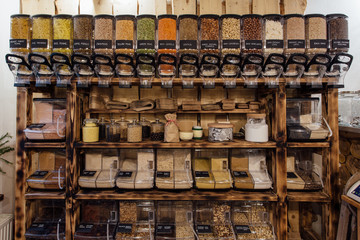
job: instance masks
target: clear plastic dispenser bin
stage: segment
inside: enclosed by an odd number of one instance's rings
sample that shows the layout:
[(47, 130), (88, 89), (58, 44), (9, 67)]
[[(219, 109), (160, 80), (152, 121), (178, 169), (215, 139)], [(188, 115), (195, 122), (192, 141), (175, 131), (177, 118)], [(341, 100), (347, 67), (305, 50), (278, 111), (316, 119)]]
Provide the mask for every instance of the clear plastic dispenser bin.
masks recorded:
[(279, 79), (282, 75), (284, 71), (286, 61), (286, 57), (283, 55), (275, 53), (271, 53), (268, 57), (263, 67), (262, 75), (265, 80), (265, 84), (266, 84), (268, 88), (278, 88), (279, 86)]
[(304, 74), (304, 78), (306, 79), (307, 85), (311, 88), (322, 88), (323, 86), (323, 78), (331, 61), (331, 57), (329, 55), (323, 54), (316, 54), (311, 60), (307, 66), (306, 66)]
[(140, 80), (140, 88), (151, 88), (152, 86), (152, 82), (155, 76), (156, 71), (155, 66), (155, 59), (153, 56), (146, 54), (138, 54), (136, 60), (136, 68), (137, 74)]
[(116, 184), (118, 188), (123, 189), (135, 189), (135, 180), (137, 173), (137, 150), (135, 149), (121, 149), (120, 152), (120, 157), (119, 166), (120, 170), (118, 173), (116, 180)]
[(54, 72), (51, 66), (51, 65), (46, 57), (42, 55), (33, 53), (29, 53), (29, 63), (32, 70), (35, 76), (36, 82), (36, 87), (46, 87), (51, 85), (51, 79), (54, 74)]
[(328, 87), (331, 88), (344, 88), (344, 83), (345, 77), (351, 66), (353, 58), (353, 56), (349, 54), (345, 53), (340, 53), (335, 55), (335, 56), (328, 67), (328, 68), (325, 75), (328, 79)]
[(304, 54), (300, 54), (296, 53), (291, 55), (286, 63), (283, 75), (286, 80), (287, 87), (292, 88), (300, 88), (301, 86), (301, 78), (303, 75), (308, 61), (308, 57)]
[(76, 230), (74, 236), (74, 240), (87, 240), (91, 239), (104, 240), (114, 240), (118, 221), (118, 205), (116, 201), (90, 200), (92, 201), (81, 201), (81, 218), (80, 223), (76, 226)]
[(94, 75), (94, 69), (90, 59), (88, 56), (79, 54), (73, 54), (71, 58), (73, 68), (77, 82), (77, 87), (80, 88), (87, 88), (89, 87), (91, 83), (91, 79)]
[(37, 189), (41, 189), (62, 190), (65, 186), (65, 162), (66, 164), (65, 152), (58, 150), (60, 151), (46, 151), (34, 152), (32, 155), (32, 159), (37, 162), (37, 166), (33, 169), (32, 174), (28, 177), (26, 181), (30, 188)]
[(304, 180), (300, 177), (296, 170), (298, 166), (295, 163), (295, 156), (289, 152), (288, 156), (287, 157), (287, 189), (292, 190), (302, 190), (305, 188), (305, 184)]
[(164, 88), (172, 88), (173, 84), (173, 80), (176, 75), (176, 70), (177, 58), (174, 56), (170, 54), (160, 54), (158, 58), (158, 74), (161, 80), (161, 87)]
[(122, 88), (131, 88), (132, 84), (132, 81), (135, 75), (135, 68), (132, 56), (124, 54), (117, 54), (115, 57), (115, 68), (116, 74), (119, 79), (119, 87)]
[(215, 80), (218, 76), (220, 63), (220, 58), (218, 55), (210, 54), (204, 54), (201, 61), (200, 66), (200, 75), (202, 79), (203, 83), (203, 87), (207, 89), (211, 89), (215, 88)]
[(108, 56), (99, 54), (95, 54), (92, 58), (93, 60), (93, 64), (96, 75), (98, 79), (98, 86), (101, 87), (106, 87), (104, 88), (110, 87), (110, 85), (111, 81), (114, 76), (115, 70), (114, 72), (114, 67), (112, 63), (112, 59)]
[(54, 70), (57, 82), (57, 87), (66, 87), (70, 85), (71, 85), (71, 80), (74, 74), (73, 68), (70, 62), (70, 60), (68, 56), (64, 54), (58, 53), (52, 53), (50, 57), (50, 60), (53, 71)]
[(321, 108), (319, 108), (319, 98), (299, 98), (295, 99), (293, 98), (291, 99), (287, 99), (287, 118), (286, 122), (287, 128), (287, 137), (289, 141), (320, 141), (332, 136), (332, 132), (329, 126), (326, 121), (321, 115)]
[(195, 240), (195, 236), (196, 234), (194, 226), (193, 211), (193, 205), (192, 201), (176, 201), (174, 202), (175, 206), (175, 213), (176, 235), (176, 239)]
[(176, 233), (175, 227), (176, 229), (175, 221), (175, 207), (172, 201), (162, 201), (158, 202), (157, 206), (156, 227), (156, 239), (161, 240), (172, 239), (176, 239)]
[(11, 54), (7, 54), (6, 57), (6, 62), (8, 66), (14, 77), (14, 86), (17, 87), (25, 87), (30, 85), (30, 80), (32, 76), (33, 73), (30, 66), (26, 61), (24, 57), (17, 55)]
[(244, 79), (246, 88), (257, 88), (258, 86), (258, 78), (259, 78), (262, 71), (262, 67), (264, 63), (264, 58), (262, 55), (256, 54), (248, 54), (245, 58), (243, 64), (241, 68), (241, 72), (242, 76)]
[(117, 150), (112, 151), (108, 150), (102, 153), (102, 166), (101, 170), (96, 179), (96, 188), (105, 189), (110, 188), (114, 188), (115, 186), (115, 181), (117, 174), (118, 176), (119, 160), (119, 155)]
[(24, 132), (28, 140), (61, 140), (65, 139), (66, 112), (66, 99), (35, 98), (33, 99), (34, 105), (34, 111), (33, 124), (29, 125), (24, 131)]
[(119, 223), (117, 227), (116, 236), (116, 240), (129, 240), (142, 239), (147, 240), (154, 239), (155, 226), (155, 216), (154, 203), (151, 201), (119, 201)]
[(249, 171), (253, 180), (254, 184), (254, 189), (270, 189), (272, 186), (272, 180), (268, 172), (267, 165), (266, 152), (265, 150), (257, 149), (250, 149), (246, 151), (248, 151), (249, 167)]
[(150, 189), (154, 187), (154, 179), (155, 157), (154, 150), (150, 149), (146, 150), (139, 150), (137, 153), (137, 172), (135, 180), (135, 189)]
[(26, 240), (37, 240), (41, 239), (54, 240), (65, 240), (65, 202), (61, 200), (38, 200), (34, 202), (33, 201), (32, 205), (35, 211), (33, 221), (28, 225), (26, 230), (25, 235)]
[(179, 69), (179, 77), (181, 78), (184, 90), (185, 89), (190, 89), (194, 87), (193, 83), (194, 79), (198, 76), (198, 59), (197, 55), (193, 54), (182, 54), (180, 58)]
[(223, 79), (224, 83), (224, 88), (236, 88), (236, 79), (240, 76), (241, 59), (240, 55), (230, 54), (228, 54), (224, 56), (222, 66), (221, 64), (220, 70), (220, 74)]

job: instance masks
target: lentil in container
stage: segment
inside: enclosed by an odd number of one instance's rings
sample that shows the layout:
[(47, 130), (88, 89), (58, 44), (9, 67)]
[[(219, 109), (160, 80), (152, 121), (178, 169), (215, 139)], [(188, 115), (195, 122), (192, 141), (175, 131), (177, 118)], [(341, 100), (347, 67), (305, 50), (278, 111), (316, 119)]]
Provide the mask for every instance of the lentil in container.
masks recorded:
[(118, 54), (127, 54), (132, 56), (134, 55), (134, 51), (135, 29), (135, 16), (129, 15), (120, 15), (116, 16), (116, 29), (115, 38), (116, 42), (115, 53)]
[(198, 54), (198, 41), (197, 43), (198, 37), (198, 19), (197, 15), (180, 15), (178, 19), (179, 37), (179, 42), (180, 40), (179, 47), (179, 52), (180, 54), (184, 53), (189, 54)]
[(155, 55), (156, 52), (155, 47), (155, 43), (156, 21), (156, 16), (152, 15), (141, 15), (137, 17), (137, 50), (136, 50), (139, 55), (139, 53)]
[(169, 54), (176, 54), (176, 36), (177, 32), (176, 23), (177, 18), (176, 15), (162, 15), (158, 16), (158, 53), (160, 54), (164, 53)]

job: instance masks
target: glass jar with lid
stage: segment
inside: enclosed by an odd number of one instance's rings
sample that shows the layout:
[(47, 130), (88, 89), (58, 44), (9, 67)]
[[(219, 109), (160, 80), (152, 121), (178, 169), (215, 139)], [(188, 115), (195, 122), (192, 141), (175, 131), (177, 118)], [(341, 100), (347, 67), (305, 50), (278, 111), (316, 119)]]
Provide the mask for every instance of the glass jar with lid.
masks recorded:
[(99, 140), (99, 131), (98, 120), (96, 119), (86, 119), (84, 120), (83, 129), (83, 142), (98, 142)]
[(135, 25), (135, 16), (131, 15), (118, 15), (116, 16), (115, 33), (115, 53), (118, 54), (126, 54), (132, 56), (134, 56), (134, 46), (135, 46), (134, 42), (136, 38)]
[(99, 131), (99, 140), (101, 141), (106, 140), (106, 127), (108, 123), (109, 125), (109, 122), (103, 117), (102, 116), (99, 122), (98, 121)]
[(140, 120), (140, 124), (142, 127), (142, 140), (144, 140), (150, 137), (150, 123), (149, 121), (144, 118), (146, 117), (142, 117), (141, 122)]
[(163, 141), (164, 139), (164, 130), (165, 124), (158, 119), (156, 119), (154, 123), (153, 121), (151, 124), (151, 128), (150, 139), (152, 141)]
[(10, 40), (10, 49), (12, 53), (16, 53), (21, 55), (25, 57), (30, 51), (30, 41), (31, 37), (30, 24), (30, 15), (22, 14), (11, 15), (11, 19)]
[(75, 15), (73, 18), (73, 31), (74, 29), (73, 38), (74, 38), (73, 43), (73, 49), (74, 53), (83, 54), (87, 56), (91, 56), (92, 52), (93, 44), (92, 38), (93, 34), (93, 16), (91, 15), (79, 14), (81, 15)]
[(266, 115), (265, 113), (261, 113), (259, 114), (247, 114), (247, 122), (245, 126), (245, 139), (246, 141), (257, 142), (267, 142), (268, 140), (268, 126), (266, 123)]
[(120, 140), (120, 127), (118, 123), (116, 123), (114, 119), (111, 119), (111, 123), (106, 126), (106, 141), (109, 142), (119, 142)]
[(72, 53), (73, 41), (73, 20), (71, 15), (61, 14), (52, 17), (53, 21), (53, 51), (58, 53), (62, 53), (70, 57)]
[(328, 39), (330, 44), (329, 49), (330, 53), (335, 54), (333, 53), (348, 52), (349, 48), (348, 22), (348, 16), (343, 14), (331, 14), (326, 16), (327, 18)]
[(327, 29), (326, 16), (321, 14), (307, 14), (309, 15), (305, 15), (305, 22), (306, 44), (306, 53), (309, 54), (314, 54), (323, 53), (323, 54), (327, 52)]
[(31, 18), (32, 35), (31, 38), (31, 52), (34, 53), (39, 53), (44, 55), (47, 57), (49, 57), (52, 50), (53, 32), (53, 27), (52, 22), (51, 15), (44, 14), (40, 14), (38, 15), (33, 15)]
[(304, 16), (299, 14), (289, 14), (284, 16), (284, 53), (288, 55), (290, 54), (297, 53), (305, 53), (305, 23)]
[(94, 18), (94, 41), (95, 39), (94, 46), (94, 52), (97, 54), (103, 54), (112, 57), (113, 53), (113, 40), (114, 36), (113, 32), (114, 26), (114, 17), (111, 15), (101, 14), (103, 15), (96, 15)]
[(284, 41), (283, 27), (284, 21), (283, 16), (278, 14), (269, 14), (263, 16), (263, 26), (264, 44), (263, 42), (264, 48), (264, 52), (266, 56), (272, 53), (276, 53), (281, 54), (283, 53)]
[(127, 135), (127, 141), (130, 142), (141, 142), (142, 140), (142, 125), (139, 124), (135, 118), (132, 122), (128, 124)]
[(121, 118), (117, 123), (119, 124), (120, 130), (120, 140), (122, 140), (126, 141), (127, 139), (127, 130), (129, 122), (130, 121), (125, 120), (125, 117), (121, 117)]
[(242, 16), (242, 32), (241, 30), (242, 35), (241, 40), (242, 38), (242, 53), (245, 54), (255, 53), (258, 54), (262, 54), (262, 36), (263, 38), (262, 29), (262, 17), (261, 15), (253, 14), (250, 14)]
[(193, 132), (193, 139), (197, 140), (201, 140), (203, 136), (203, 128), (200, 126), (195, 126), (192, 128)]

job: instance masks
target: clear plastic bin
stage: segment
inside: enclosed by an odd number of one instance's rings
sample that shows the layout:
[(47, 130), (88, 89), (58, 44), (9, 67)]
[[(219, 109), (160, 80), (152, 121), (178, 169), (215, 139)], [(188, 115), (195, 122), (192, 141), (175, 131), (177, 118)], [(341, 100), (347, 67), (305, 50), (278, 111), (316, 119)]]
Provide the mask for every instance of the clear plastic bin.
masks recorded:
[(117, 187), (121, 189), (134, 189), (135, 187), (135, 180), (137, 172), (137, 167), (136, 150), (131, 150), (125, 149), (120, 151), (120, 161), (119, 165), (120, 171), (119, 171), (117, 176), (116, 183)]
[(155, 170), (154, 172), (155, 162), (155, 155), (153, 150), (139, 150), (137, 153), (137, 172), (135, 180), (135, 189), (150, 189), (154, 187), (154, 176)]

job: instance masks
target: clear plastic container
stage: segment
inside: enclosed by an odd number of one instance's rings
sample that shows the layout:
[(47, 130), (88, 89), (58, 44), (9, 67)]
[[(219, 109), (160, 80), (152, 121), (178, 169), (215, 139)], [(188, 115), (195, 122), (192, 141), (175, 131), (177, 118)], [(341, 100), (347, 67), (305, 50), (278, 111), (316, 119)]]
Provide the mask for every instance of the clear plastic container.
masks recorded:
[(240, 189), (254, 189), (254, 183), (251, 175), (249, 169), (249, 158), (248, 153), (246, 150), (240, 149), (235, 149), (232, 151), (231, 164), (231, 170), (234, 181), (234, 187)]
[(120, 129), (120, 140), (122, 141), (126, 141), (127, 139), (127, 130), (129, 122), (130, 121), (125, 120), (125, 118), (124, 117), (120, 117), (122, 118), (116, 123), (119, 125)]
[(215, 187), (215, 182), (214, 177), (211, 171), (211, 164), (210, 159), (206, 158), (195, 157), (194, 161), (193, 162), (193, 168), (195, 180), (195, 186), (199, 189), (214, 189)]
[(96, 119), (85, 119), (84, 122), (82, 130), (83, 130), (83, 142), (98, 142), (99, 140), (99, 129), (98, 120)]
[(328, 77), (328, 87), (331, 88), (344, 88), (344, 83), (346, 75), (350, 68), (353, 60), (353, 56), (349, 54), (345, 53), (340, 53), (335, 55), (328, 67), (325, 76)]
[(101, 118), (98, 123), (99, 129), (99, 140), (101, 141), (105, 141), (106, 139), (106, 127), (109, 123), (110, 122), (104, 119), (106, 118), (102, 117)]
[(270, 189), (272, 186), (272, 180), (269, 174), (267, 169), (266, 156), (266, 150), (251, 149), (249, 151), (248, 149), (249, 165), (249, 171), (252, 177), (254, 184), (254, 189)]
[(109, 142), (120, 142), (120, 125), (117, 123), (116, 123), (114, 119), (111, 119), (111, 120), (110, 124), (106, 125), (106, 141)]
[(179, 50), (178, 50), (180, 55), (185, 54), (191, 54), (198, 55), (198, 17), (199, 16), (195, 15), (185, 14), (187, 15), (179, 15), (178, 19), (179, 43)]
[(38, 163), (34, 170), (32, 167), (31, 175), (26, 180), (30, 188), (37, 189), (53, 189), (60, 190), (65, 187), (65, 179), (66, 159), (65, 152), (59, 150), (57, 151), (46, 151), (34, 152), (31, 156), (33, 161)]
[(153, 56), (155, 56), (156, 52), (155, 39), (156, 41), (156, 16), (154, 15), (141, 15), (137, 16), (137, 25), (136, 29), (137, 33), (137, 48), (136, 53), (139, 54), (149, 54)]
[(139, 122), (142, 128), (142, 140), (148, 139), (150, 136), (150, 132), (151, 126), (150, 121), (146, 120), (145, 117), (142, 117), (141, 121)]
[(217, 142), (232, 141), (233, 139), (233, 129), (234, 125), (229, 123), (210, 123), (212, 124), (208, 124), (208, 131), (209, 129), (208, 140), (211, 142)]
[(165, 124), (158, 119), (156, 119), (154, 123), (153, 121), (151, 124), (150, 139), (152, 141), (163, 141), (164, 139), (164, 130)]
[(74, 53), (81, 54), (90, 57), (92, 53), (93, 45), (93, 16), (91, 15), (79, 14), (81, 15), (77, 15), (73, 16), (73, 29), (74, 31), (73, 36), (74, 34), (73, 49)]
[(31, 52), (33, 53), (37, 53), (42, 54), (46, 57), (49, 58), (50, 55), (52, 51), (53, 42), (53, 29), (51, 15), (43, 14), (38, 14), (40, 15), (35, 15), (31, 16), (31, 25), (32, 29), (31, 42)]
[(150, 189), (154, 187), (154, 176), (155, 170), (154, 172), (155, 164), (155, 155), (153, 150), (149, 149), (150, 150), (139, 150), (137, 153), (137, 172), (135, 180), (135, 189)]
[(228, 160), (227, 156), (225, 157), (212, 157), (210, 158), (211, 164), (211, 170), (214, 177), (215, 185), (215, 189), (227, 189), (232, 188), (233, 184), (232, 186), (233, 181), (228, 167)]
[(60, 14), (59, 15), (55, 15), (52, 17), (53, 25), (53, 52), (61, 53), (67, 55), (65, 56), (71, 57), (73, 45), (73, 22), (72, 15)]
[(142, 125), (138, 124), (135, 118), (132, 122), (128, 124), (127, 137), (127, 141), (130, 142), (141, 142), (142, 140)]
[(266, 114), (247, 114), (247, 122), (245, 126), (245, 139), (246, 141), (255, 142), (267, 142), (269, 137), (268, 136), (268, 130), (269, 132), (268, 126), (266, 123)]
[(94, 53), (97, 54), (102, 54), (106, 55), (110, 57), (113, 57), (114, 38), (114, 16), (110, 15), (103, 14), (99, 15), (94, 16)]
[(137, 172), (137, 160), (136, 158), (137, 152), (134, 148), (134, 150), (130, 149), (122, 149), (120, 153), (120, 160), (119, 165), (120, 171), (119, 171), (117, 176), (116, 183), (117, 187), (121, 189), (134, 189), (135, 187), (135, 180)]
[(78, 181), (79, 186), (83, 188), (96, 188), (96, 180), (101, 171), (102, 165), (102, 152), (100, 151), (89, 151), (85, 153), (85, 163), (84, 170), (82, 170), (79, 178)]
[(96, 179), (96, 188), (114, 188), (115, 186), (115, 178), (116, 178), (118, 174), (119, 162), (119, 155), (118, 150), (106, 150), (108, 151), (103, 151), (102, 156), (102, 167), (100, 172)]
[(191, 150), (189, 149), (174, 149), (174, 154), (173, 152), (174, 160), (174, 185), (175, 189), (188, 189), (192, 188), (193, 184), (193, 178), (191, 168)]
[(276, 14), (269, 14), (263, 16), (263, 29), (264, 43), (263, 41), (265, 55), (267, 56), (272, 53), (282, 54), (284, 50), (284, 36), (283, 32), (284, 28), (284, 20), (282, 15)]
[(306, 52), (307, 54), (311, 54), (326, 53), (328, 44), (327, 39), (327, 27), (326, 16), (321, 14), (307, 14), (309, 15), (305, 15), (305, 22), (306, 44)]
[(55, 99), (38, 98), (33, 99), (34, 107), (33, 124), (27, 127), (24, 131), (26, 137), (30, 140), (61, 140), (65, 139), (66, 108), (66, 99)]
[(201, 58), (203, 54), (212, 54), (219, 55), (219, 38), (220, 34), (219, 21), (219, 15), (207, 14), (207, 15), (203, 15), (199, 16), (200, 42), (200, 56)]
[(38, 200), (31, 205), (35, 208), (34, 216), (33, 221), (29, 224), (27, 228), (24, 236), (27, 240), (50, 239), (58, 239), (65, 240), (65, 202), (61, 200)]
[(241, 36), (242, 42), (242, 53), (246, 55), (247, 54), (255, 53), (258, 54), (262, 54), (263, 52), (263, 34), (262, 17), (261, 15), (253, 14), (249, 14), (247, 15), (243, 15), (242, 18), (242, 38)]
[(240, 28), (241, 23), (241, 19), (240, 15), (232, 14), (225, 14), (227, 15), (222, 15), (220, 19), (221, 21), (221, 51), (222, 57), (223, 57), (228, 54), (235, 54), (239, 55), (241, 50), (241, 26)]
[(319, 141), (320, 140), (324, 140), (331, 135), (331, 130), (325, 121), (323, 126), (323, 119), (321, 115), (321, 108), (319, 105), (319, 98), (301, 98), (293, 99), (287, 99), (287, 134), (288, 140), (306, 141), (313, 140)]
[(156, 185), (156, 187), (160, 189), (174, 189), (174, 151), (172, 150), (158, 149), (157, 154), (157, 162), (156, 160), (157, 165), (156, 180), (155, 179)]
[(176, 239), (175, 236), (175, 208), (173, 202), (167, 201), (162, 201), (157, 204), (156, 232), (156, 239), (162, 240), (169, 239)]
[(290, 54), (297, 53), (305, 53), (305, 20), (303, 15), (297, 14), (289, 14), (284, 16), (284, 53), (288, 55)]
[(165, 14), (163, 15), (159, 15), (158, 18), (158, 39), (157, 37), (158, 43), (158, 54), (169, 54), (176, 55), (177, 51), (176, 43), (177, 37), (177, 15)]
[(328, 35), (327, 37), (329, 41), (329, 52), (332, 54), (343, 52), (348, 52), (349, 48), (349, 44), (348, 23), (348, 16), (343, 14), (331, 14), (326, 16), (327, 20), (327, 31)]
[(24, 57), (28, 57), (27, 56), (30, 51), (30, 42), (31, 38), (30, 23), (30, 15), (22, 14), (14, 14), (16, 15), (11, 15), (10, 20), (10, 51), (13, 53), (18, 54)]
[(292, 190), (303, 190), (305, 186), (305, 184), (304, 180), (300, 177), (296, 171), (295, 158), (296, 157), (291, 154), (288, 154), (287, 159), (287, 189)]
[(118, 54), (126, 54), (134, 57), (135, 49), (136, 31), (136, 27), (135, 16), (131, 15), (117, 15), (116, 17), (115, 44), (115, 53)]
[(176, 239), (182, 239), (195, 240), (195, 238), (194, 234), (195, 230), (193, 224), (194, 224), (193, 213), (193, 205), (191, 201), (176, 201), (175, 204), (175, 213), (176, 235)]

